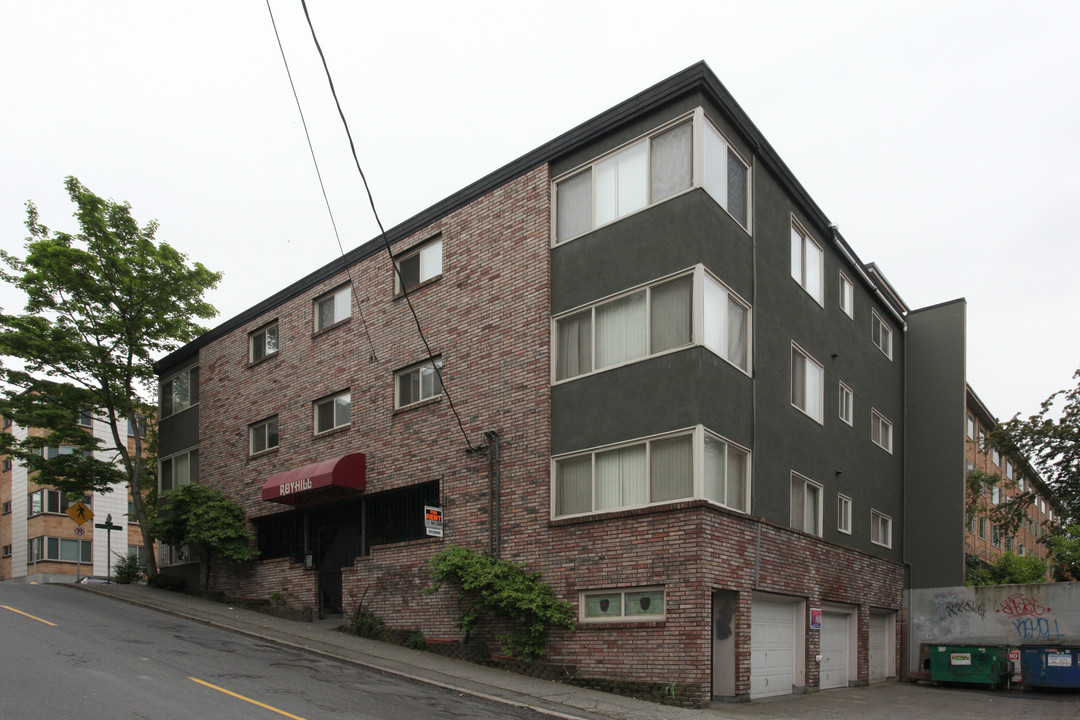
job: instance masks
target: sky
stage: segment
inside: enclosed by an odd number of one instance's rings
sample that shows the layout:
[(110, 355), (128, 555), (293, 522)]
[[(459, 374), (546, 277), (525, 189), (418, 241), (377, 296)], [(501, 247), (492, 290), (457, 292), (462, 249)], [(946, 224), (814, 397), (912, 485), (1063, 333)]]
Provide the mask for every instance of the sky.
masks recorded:
[[(913, 2), (733, 0), (646, 2), (359, 2), (310, 0), (309, 9), (384, 226), (391, 227), (634, 94), (704, 59), (864, 262), (875, 262), (912, 309), (966, 297), (968, 382), (999, 419), (1035, 412), (1049, 393), (1071, 386), (1080, 358), (1074, 313), (1080, 302), (1076, 167), (1080, 167), (1079, 3), (1060, 1)], [(265, 0), (188, 0), (182, 3), (106, 0), (0, 0), (0, 62), (4, 111), (0, 113), (0, 248), (23, 255), (27, 200), (35, 202), (45, 226), (76, 231), (63, 180), (73, 174), (98, 195), (130, 203), (138, 221), (158, 220), (158, 238), (225, 276), (209, 298), (225, 321), (340, 255)], [(345, 251), (374, 238), (378, 232), (298, 0), (270, 0)], [(0, 284), (0, 304), (8, 313), (22, 308), (22, 297)]]

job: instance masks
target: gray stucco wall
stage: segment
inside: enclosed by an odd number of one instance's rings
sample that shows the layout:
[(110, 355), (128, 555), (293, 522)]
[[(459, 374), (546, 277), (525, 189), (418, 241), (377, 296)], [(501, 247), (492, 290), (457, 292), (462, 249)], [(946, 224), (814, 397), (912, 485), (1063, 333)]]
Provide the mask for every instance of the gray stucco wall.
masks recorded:
[(909, 660), (913, 669), (917, 667), (921, 645), (965, 644), (1018, 647), (1022, 645), (1080, 645), (1080, 583), (1057, 583), (971, 587), (964, 586), (916, 589), (908, 592), (910, 627)]
[(911, 587), (919, 588), (959, 585), (964, 582), (964, 515), (966, 359), (966, 302), (961, 299), (910, 313), (908, 317), (906, 402), (907, 408), (907, 442), (905, 453), (906, 561), (911, 565)]

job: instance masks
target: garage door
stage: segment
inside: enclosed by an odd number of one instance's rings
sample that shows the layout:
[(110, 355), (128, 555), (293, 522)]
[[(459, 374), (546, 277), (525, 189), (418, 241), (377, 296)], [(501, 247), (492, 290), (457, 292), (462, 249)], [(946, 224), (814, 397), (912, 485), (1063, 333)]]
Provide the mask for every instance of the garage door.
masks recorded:
[(888, 616), (880, 614), (871, 614), (869, 620), (869, 683), (884, 682), (888, 676)]
[(820, 639), (820, 651), (821, 655), (819, 687), (823, 689), (841, 687), (847, 687), (849, 678), (849, 615), (841, 613), (822, 612)]
[(757, 698), (792, 693), (794, 675), (795, 605), (790, 603), (767, 601), (755, 598), (752, 605), (751, 622), (751, 698)]

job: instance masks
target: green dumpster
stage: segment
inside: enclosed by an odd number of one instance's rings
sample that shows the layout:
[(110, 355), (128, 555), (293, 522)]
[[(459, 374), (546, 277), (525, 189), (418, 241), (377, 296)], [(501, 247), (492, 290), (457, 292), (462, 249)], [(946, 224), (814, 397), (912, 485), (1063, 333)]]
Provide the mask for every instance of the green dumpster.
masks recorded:
[(983, 646), (933, 645), (930, 649), (930, 659), (931, 679), (935, 682), (951, 682), (983, 684), (994, 687), (1008, 680), (1011, 665), (1008, 660), (1008, 647)]

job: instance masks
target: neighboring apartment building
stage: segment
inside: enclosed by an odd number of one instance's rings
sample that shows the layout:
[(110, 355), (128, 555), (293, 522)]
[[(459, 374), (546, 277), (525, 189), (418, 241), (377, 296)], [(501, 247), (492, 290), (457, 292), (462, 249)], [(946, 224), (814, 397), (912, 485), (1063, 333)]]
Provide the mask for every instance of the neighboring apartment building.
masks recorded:
[[(22, 582), (55, 582), (76, 581), (77, 575), (105, 577), (108, 573), (110, 541), (113, 554), (111, 564), (130, 552), (143, 557), (141, 532), (133, 514), (126, 485), (117, 485), (108, 493), (86, 494), (81, 500), (94, 516), (80, 525), (66, 511), (78, 501), (71, 501), (66, 494), (49, 485), (39, 485), (23, 465), (7, 456), (1, 456), (3, 472), (0, 476), (0, 501), (3, 505), (0, 520), (0, 580), (16, 580)], [(103, 419), (86, 414), (79, 422), (105, 443), (112, 443), (111, 429)], [(45, 435), (39, 428), (23, 428), (3, 418), (3, 430), (20, 438)], [(106, 536), (106, 530), (95, 529), (95, 524), (104, 524), (108, 515), (120, 529), (112, 531), (111, 542)], [(59, 448), (45, 448), (44, 453), (62, 453), (77, 452), (74, 448), (63, 446)], [(102, 449), (99, 454), (103, 460), (111, 453)], [(133, 442), (129, 423), (129, 445)]]
[[(975, 392), (969, 387), (967, 391), (967, 412), (965, 429), (967, 470), (979, 470), (988, 475), (1001, 477), (1001, 481), (988, 488), (974, 512), (969, 507), (965, 520), (965, 553), (987, 563), (994, 563), (1007, 551), (1020, 556), (1033, 555), (1046, 559), (1049, 555), (1048, 547), (1039, 541), (1046, 533), (1055, 516), (1051, 492), (1025, 460), (1001, 456), (996, 449), (985, 450), (986, 436), (998, 425), (995, 418)], [(1006, 502), (1022, 493), (1035, 493), (1035, 497), (1015, 535), (1007, 535), (991, 521), (988, 512), (992, 507)]]
[[(428, 558), (452, 543), (531, 565), (578, 613), (578, 630), (553, 634), (546, 659), (576, 666), (581, 675), (690, 684), (702, 705), (717, 697), (757, 697), (879, 681), (900, 675), (906, 561), (913, 581), (963, 584), (963, 539), (957, 536), (958, 562), (939, 561), (925, 498), (945, 476), (954, 488), (964, 458), (960, 436), (925, 453), (912, 440), (934, 445), (936, 422), (964, 426), (964, 301), (910, 312), (876, 267), (863, 263), (715, 76), (700, 63), (599, 115), (388, 231), (393, 261), (379, 239), (361, 246), (219, 326), (161, 361), (160, 478), (162, 490), (192, 482), (213, 483), (242, 506), (257, 534), (261, 560), (215, 577), (215, 588), (248, 596), (282, 592), (290, 604), (353, 611), (360, 600), (391, 626), (418, 629), (431, 638), (459, 638), (453, 593), (426, 595)], [(429, 536), (424, 513), (430, 505), (442, 510), (441, 536)], [(433, 357), (423, 350), (404, 290), (425, 329)], [(161, 562), (175, 573), (192, 569), (166, 553)]]

